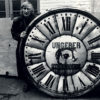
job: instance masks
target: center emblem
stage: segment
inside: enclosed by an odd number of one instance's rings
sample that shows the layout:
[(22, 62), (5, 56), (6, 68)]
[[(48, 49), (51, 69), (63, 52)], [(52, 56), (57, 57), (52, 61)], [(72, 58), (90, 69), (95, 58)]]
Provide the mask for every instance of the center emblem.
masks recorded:
[(64, 35), (60, 36), (52, 40), (47, 47), (46, 50), (45, 56), (47, 64), (53, 72), (54, 71), (56, 74), (61, 75), (65, 75), (63, 76), (70, 75), (77, 73), (80, 69), (81, 70), (85, 63), (87, 54), (86, 51), (86, 49), (83, 43), (77, 38), (72, 36), (67, 35)]

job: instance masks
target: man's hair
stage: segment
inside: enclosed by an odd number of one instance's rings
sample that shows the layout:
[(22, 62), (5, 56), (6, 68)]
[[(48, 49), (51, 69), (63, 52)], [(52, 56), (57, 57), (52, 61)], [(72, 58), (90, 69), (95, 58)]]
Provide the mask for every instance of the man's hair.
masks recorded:
[(26, 1), (21, 4), (20, 15), (22, 15), (22, 11), (23, 7), (26, 7), (27, 5), (30, 6), (31, 13), (34, 14), (34, 10), (33, 6), (30, 2)]

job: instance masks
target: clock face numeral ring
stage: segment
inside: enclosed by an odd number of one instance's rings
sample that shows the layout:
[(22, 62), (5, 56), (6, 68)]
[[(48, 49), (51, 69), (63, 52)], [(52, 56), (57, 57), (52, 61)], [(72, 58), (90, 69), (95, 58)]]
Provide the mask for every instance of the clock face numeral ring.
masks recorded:
[(32, 84), (33, 84), (39, 89), (49, 95), (56, 97), (73, 97), (80, 96), (92, 90), (95, 86), (99, 84), (100, 80), (100, 26), (99, 28), (100, 23), (95, 17), (88, 13), (84, 11), (81, 11), (77, 9), (64, 8), (62, 9), (56, 9), (39, 16), (34, 20), (31, 23), (26, 30), (28, 36), (21, 40), (19, 53), (21, 61), (21, 65), (26, 79)]

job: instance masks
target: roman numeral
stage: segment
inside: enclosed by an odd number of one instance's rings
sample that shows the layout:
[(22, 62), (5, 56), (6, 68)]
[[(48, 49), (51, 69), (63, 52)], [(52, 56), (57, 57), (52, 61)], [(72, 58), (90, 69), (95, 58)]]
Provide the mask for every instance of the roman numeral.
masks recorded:
[(68, 86), (67, 79), (64, 78), (63, 81), (63, 89), (65, 93), (67, 88), (68, 91)]
[(91, 58), (92, 60), (99, 59), (100, 59), (100, 53), (91, 53)]
[(32, 54), (28, 55), (29, 59), (41, 59), (41, 53), (35, 53), (37, 54)]
[(54, 16), (54, 20), (56, 28), (58, 31), (58, 32), (60, 36), (60, 32), (57, 19), (55, 14)]
[(45, 69), (43, 65), (44, 64), (40, 64), (40, 65), (32, 69), (32, 72), (35, 74), (37, 74), (44, 71)]
[(79, 34), (81, 34), (81, 33), (86, 25), (87, 25), (87, 22), (85, 22), (80, 31)]
[(55, 78), (53, 78), (49, 86), (51, 89), (55, 81)]
[(71, 75), (71, 78), (74, 89), (75, 91), (75, 87), (73, 77)]
[(100, 39), (100, 35), (88, 41), (88, 43), (89, 45), (99, 40)]
[(78, 78), (79, 80), (82, 85), (83, 86), (87, 86), (85, 84), (79, 76)]
[(52, 34), (56, 33), (53, 27), (49, 21), (48, 21), (46, 25), (44, 22), (44, 26), (48, 29), (51, 34)]
[[(63, 27), (64, 31), (70, 31), (71, 19), (70, 17), (66, 17), (65, 20), (63, 16), (62, 19)], [(66, 21), (66, 25), (65, 23)]]
[(45, 43), (46, 42), (40, 39), (38, 38), (40, 37), (35, 36), (30, 39), (32, 39), (37, 41), (41, 43)]
[(70, 31), (71, 19), (70, 17), (66, 17), (66, 30), (69, 31)]
[(63, 27), (64, 31), (65, 29), (65, 21), (64, 17), (62, 17)]
[(90, 74), (91, 74), (96, 77), (99, 73), (99, 69), (96, 65), (95, 67), (95, 63), (94, 65), (88, 65), (87, 69), (85, 71), (89, 73)]
[(72, 76), (68, 76), (67, 78), (68, 90), (68, 91), (72, 92), (75, 91), (75, 86), (73, 81)]
[(54, 76), (50, 75), (46, 82), (45, 83), (46, 86), (51, 88), (54, 82)]

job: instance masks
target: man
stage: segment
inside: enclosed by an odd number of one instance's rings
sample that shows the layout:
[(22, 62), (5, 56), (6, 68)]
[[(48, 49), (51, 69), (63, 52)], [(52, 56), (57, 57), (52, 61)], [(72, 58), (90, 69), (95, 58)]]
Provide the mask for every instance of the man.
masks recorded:
[(35, 17), (34, 13), (34, 9), (31, 3), (26, 1), (27, 2), (25, 2), (21, 5), (20, 16), (14, 19), (13, 24), (11, 30), (12, 36), (15, 40), (20, 41), (21, 37), (24, 37), (25, 35), (25, 30), (26, 28), (29, 24)]
[(22, 68), (20, 67), (23, 67), (19, 65), (22, 64), (20, 62), (19, 47), (21, 39), (22, 38), (26, 36), (25, 28), (26, 30), (26, 28), (29, 24), (35, 17), (34, 13), (34, 9), (31, 3), (27, 1), (25, 2), (23, 2), (22, 6), (21, 4), (20, 16), (14, 19), (11, 30), (11, 32), (13, 39), (16, 39), (14, 40), (18, 41), (18, 43), (16, 51), (17, 64), (18, 74), (19, 77), (22, 78)]

